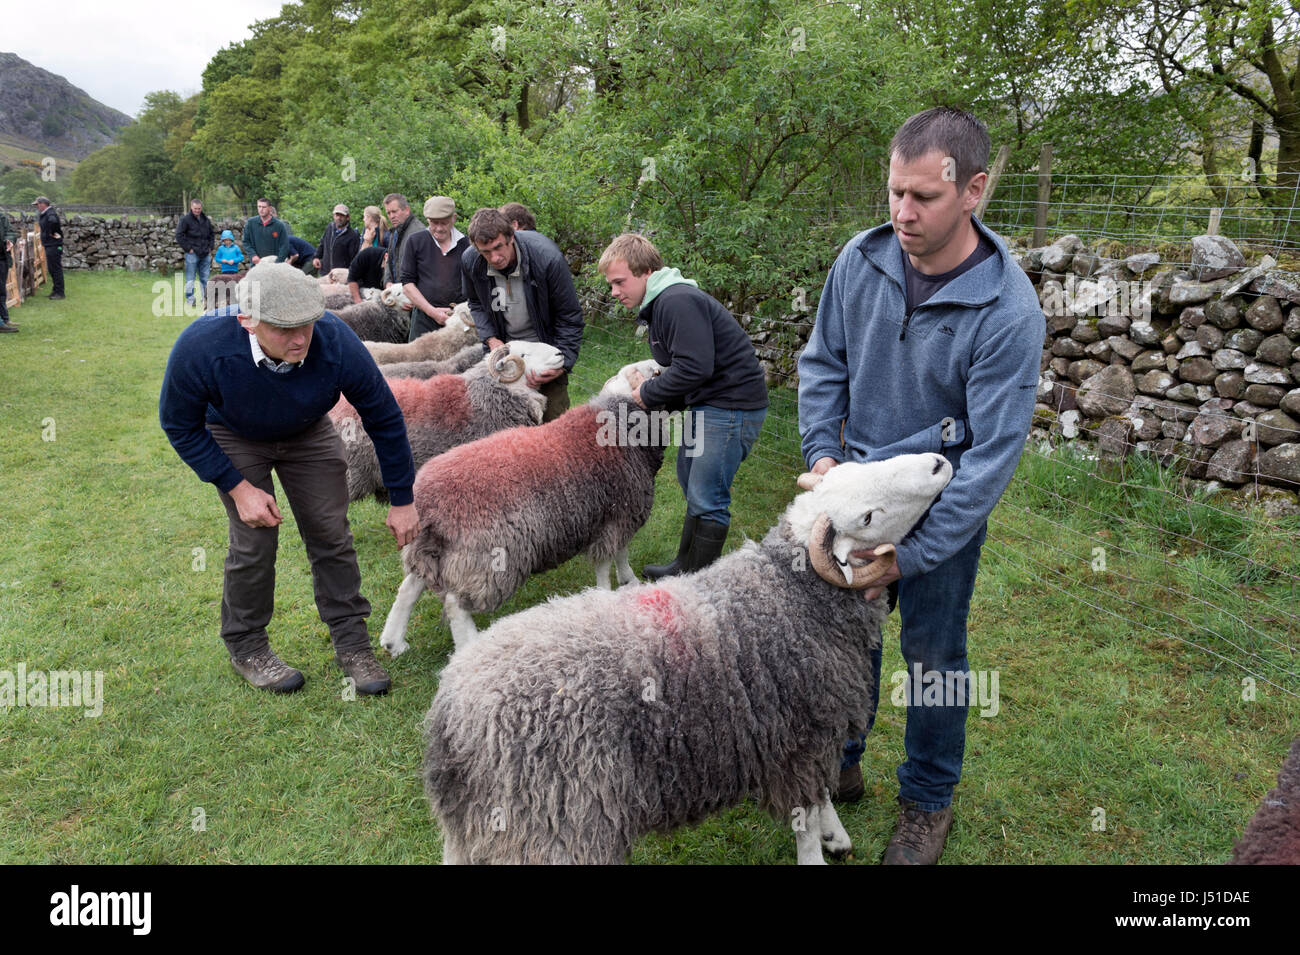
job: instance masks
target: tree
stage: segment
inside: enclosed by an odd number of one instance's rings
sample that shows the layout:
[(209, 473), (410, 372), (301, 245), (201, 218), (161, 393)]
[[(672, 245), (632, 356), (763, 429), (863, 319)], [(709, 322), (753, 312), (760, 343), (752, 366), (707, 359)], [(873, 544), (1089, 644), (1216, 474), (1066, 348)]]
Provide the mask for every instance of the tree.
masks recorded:
[(127, 167), (132, 200), (139, 205), (175, 205), (181, 203), (183, 194), (194, 186), (177, 168), (175, 160), (168, 150), (168, 138), (185, 124), (192, 111), (176, 92), (163, 90), (146, 94), (144, 105), (135, 123), (121, 131), (121, 145), (126, 151)]
[(73, 172), (71, 188), (76, 201), (91, 204), (125, 205), (131, 202), (131, 188), (128, 151), (123, 145), (109, 145), (98, 150), (83, 160)]
[(203, 106), (204, 123), (196, 129), (181, 154), (201, 170), (203, 180), (209, 183), (228, 185), (241, 201), (262, 189), (275, 157), (275, 145), (282, 129), (281, 97), (278, 84), (248, 76), (233, 76), (205, 94)]

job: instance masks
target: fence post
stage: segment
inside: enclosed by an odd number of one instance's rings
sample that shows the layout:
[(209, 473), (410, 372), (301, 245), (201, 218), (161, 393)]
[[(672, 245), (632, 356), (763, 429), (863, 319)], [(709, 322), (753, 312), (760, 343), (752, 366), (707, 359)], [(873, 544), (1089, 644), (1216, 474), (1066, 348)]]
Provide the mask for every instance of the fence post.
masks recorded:
[(1040, 155), (1038, 178), (1038, 194), (1035, 211), (1035, 223), (1032, 242), (1033, 247), (1040, 247), (1046, 244), (1046, 232), (1048, 208), (1050, 198), (1052, 146), (1050, 143), (1044, 143)]
[(989, 173), (984, 192), (975, 210), (975, 217), (982, 220), (1009, 156), (1009, 145), (1003, 144), (999, 149), (997, 156)]
[(1215, 207), (1210, 209), (1210, 215), (1209, 222), (1206, 234), (1211, 236), (1218, 235), (1222, 211), (1222, 207)]

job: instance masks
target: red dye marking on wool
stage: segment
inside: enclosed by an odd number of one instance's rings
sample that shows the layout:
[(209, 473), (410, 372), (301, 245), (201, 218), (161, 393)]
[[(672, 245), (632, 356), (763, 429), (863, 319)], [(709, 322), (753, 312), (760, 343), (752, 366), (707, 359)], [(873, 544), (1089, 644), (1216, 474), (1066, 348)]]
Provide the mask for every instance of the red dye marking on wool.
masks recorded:
[(676, 598), (663, 589), (655, 588), (637, 595), (636, 602), (639, 610), (651, 620), (656, 628), (674, 640), (674, 644), (680, 644), (682, 621), (680, 606)]
[(402, 378), (387, 380), (404, 417), (409, 423), (435, 417), (445, 428), (454, 429), (463, 427), (470, 421), (471, 411), (465, 381), (460, 375), (440, 375), (426, 380)]

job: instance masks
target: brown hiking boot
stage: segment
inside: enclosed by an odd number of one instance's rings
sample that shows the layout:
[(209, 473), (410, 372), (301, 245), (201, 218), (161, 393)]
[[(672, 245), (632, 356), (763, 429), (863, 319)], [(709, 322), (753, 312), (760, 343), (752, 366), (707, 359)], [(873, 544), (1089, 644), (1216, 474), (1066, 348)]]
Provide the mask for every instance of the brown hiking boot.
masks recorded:
[(864, 783), (859, 762), (851, 766), (841, 770), (834, 800), (838, 802), (846, 802), (850, 803), (859, 801), (865, 793)]
[(917, 808), (916, 804), (899, 797), (900, 812), (895, 833), (886, 850), (883, 861), (887, 865), (932, 865), (937, 863), (943, 851), (948, 833), (953, 822), (953, 809), (951, 805), (941, 810), (929, 812)]
[(372, 648), (368, 645), (364, 647), (336, 654), (336, 662), (353, 681), (357, 692), (364, 695), (379, 695), (387, 693), (392, 683), (388, 674), (375, 658)]
[(303, 687), (305, 679), (301, 672), (285, 664), (270, 647), (267, 645), (247, 656), (238, 659), (231, 657), (231, 663), (233, 668), (254, 687), (277, 693), (286, 693), (293, 692)]

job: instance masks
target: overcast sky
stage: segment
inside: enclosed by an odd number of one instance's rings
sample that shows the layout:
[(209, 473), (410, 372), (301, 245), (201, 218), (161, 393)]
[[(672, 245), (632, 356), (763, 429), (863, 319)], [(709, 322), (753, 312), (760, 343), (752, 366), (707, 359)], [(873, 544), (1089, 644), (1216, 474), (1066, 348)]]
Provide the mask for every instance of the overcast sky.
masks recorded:
[(283, 0), (222, 0), (199, 4), (167, 0), (25, 0), (0, 0), (3, 26), (0, 48), (68, 80), (96, 99), (133, 117), (139, 112), (146, 93), (165, 88), (187, 96), (200, 90), (202, 69), (220, 48), (249, 37), (249, 24), (278, 14)]

